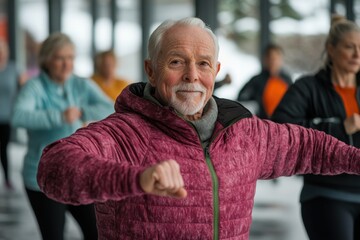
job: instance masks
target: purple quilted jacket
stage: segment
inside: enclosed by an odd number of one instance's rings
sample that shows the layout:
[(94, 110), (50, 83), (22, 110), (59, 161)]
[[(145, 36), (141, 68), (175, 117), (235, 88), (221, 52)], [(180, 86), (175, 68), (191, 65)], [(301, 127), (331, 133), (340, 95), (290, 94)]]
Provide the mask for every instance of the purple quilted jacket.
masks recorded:
[[(210, 145), (203, 149), (196, 131), (192, 125), (176, 115), (172, 108), (162, 107), (142, 98), (144, 84), (139, 83), (128, 86), (116, 101), (116, 113), (48, 146), (44, 151), (39, 165), (38, 180), (40, 187), (49, 197), (65, 203), (76, 204), (87, 204), (95, 201), (99, 238), (104, 240), (127, 239), (235, 239), (244, 240), (249, 238), (249, 234), (256, 182), (259, 179), (270, 179), (282, 176), (308, 173), (323, 174), (360, 173), (360, 151), (318, 131), (287, 124), (282, 125), (252, 117), (250, 113), (238, 103), (222, 99), (216, 99), (219, 110), (219, 116)], [(144, 168), (163, 160), (175, 159), (180, 165), (188, 195), (184, 200), (147, 195), (141, 189), (138, 183), (139, 175)]]

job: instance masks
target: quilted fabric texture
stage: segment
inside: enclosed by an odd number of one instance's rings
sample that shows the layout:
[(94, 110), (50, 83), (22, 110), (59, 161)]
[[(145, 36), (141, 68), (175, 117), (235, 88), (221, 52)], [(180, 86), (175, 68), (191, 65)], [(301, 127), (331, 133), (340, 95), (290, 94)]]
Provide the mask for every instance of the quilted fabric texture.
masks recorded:
[[(190, 124), (175, 114), (172, 109), (158, 106), (141, 98), (143, 86), (141, 83), (128, 86), (116, 101), (116, 113), (101, 121), (79, 130), (71, 136), (60, 140), (48, 146), (44, 151), (39, 166), (38, 181), (41, 189), (50, 197), (62, 202), (74, 204), (84, 204), (95, 202), (99, 233), (99, 239), (109, 240), (116, 239), (234, 239), (244, 240), (248, 239), (256, 184), (257, 179), (270, 179), (282, 176), (310, 173), (321, 174), (360, 173), (360, 151), (345, 144), (321, 132), (288, 124), (282, 125), (252, 117), (240, 104), (227, 100), (217, 99), (219, 115), (212, 141), (207, 150), (202, 148), (196, 131)], [(179, 163), (188, 194), (187, 198), (181, 200), (144, 194), (138, 183), (139, 174), (148, 166), (167, 159), (174, 159)], [(215, 181), (210, 172), (211, 166), (216, 174)], [(218, 191), (213, 187), (218, 183)]]

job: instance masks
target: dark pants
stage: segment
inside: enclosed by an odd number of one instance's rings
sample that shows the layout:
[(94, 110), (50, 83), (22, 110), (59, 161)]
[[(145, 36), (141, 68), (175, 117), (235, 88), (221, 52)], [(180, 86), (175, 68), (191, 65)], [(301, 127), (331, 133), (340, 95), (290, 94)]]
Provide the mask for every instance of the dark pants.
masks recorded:
[(27, 195), (37, 220), (43, 240), (63, 240), (64, 238), (65, 215), (66, 211), (70, 212), (79, 225), (83, 234), (85, 240), (97, 240), (97, 232), (95, 212), (93, 205), (84, 205), (76, 206), (68, 205), (57, 202), (50, 199), (44, 194), (42, 192), (26, 189)]
[(359, 240), (360, 238), (360, 204), (336, 200), (322, 197), (303, 202), (301, 208), (303, 222), (310, 240)]
[(2, 169), (3, 167), (4, 177), (6, 182), (9, 182), (8, 160), (8, 152), (7, 150), (10, 139), (11, 128), (9, 124), (0, 123), (0, 154)]

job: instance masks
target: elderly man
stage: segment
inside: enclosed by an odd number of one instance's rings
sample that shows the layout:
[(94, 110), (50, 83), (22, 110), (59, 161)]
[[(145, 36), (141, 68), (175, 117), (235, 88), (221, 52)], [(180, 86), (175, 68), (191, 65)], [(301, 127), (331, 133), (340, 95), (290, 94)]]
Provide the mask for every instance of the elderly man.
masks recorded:
[(116, 112), (104, 120), (93, 123), (70, 136), (48, 146), (44, 152), (39, 166), (38, 181), (41, 188), (49, 197), (65, 203), (80, 204), (95, 203), (99, 236), (100, 239), (248, 239), (251, 222), (251, 215), (257, 179), (268, 179), (296, 174), (312, 173), (321, 174), (360, 173), (360, 150), (349, 146), (324, 133), (294, 125), (281, 125), (252, 116), (249, 111), (236, 102), (212, 97), (214, 80), (220, 68), (218, 58), (218, 43), (213, 33), (198, 18), (188, 18), (177, 21), (166, 21), (155, 30), (149, 41), (149, 59), (144, 62), (149, 82), (129, 85), (119, 96), (115, 105)]

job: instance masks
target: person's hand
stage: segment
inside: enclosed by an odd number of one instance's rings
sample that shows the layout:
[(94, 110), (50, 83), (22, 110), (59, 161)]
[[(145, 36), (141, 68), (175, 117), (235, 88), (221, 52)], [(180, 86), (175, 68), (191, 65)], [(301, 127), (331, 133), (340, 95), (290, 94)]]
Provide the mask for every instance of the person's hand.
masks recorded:
[(345, 119), (344, 121), (344, 125), (346, 133), (350, 135), (360, 130), (360, 115), (356, 113), (351, 116)]
[(29, 76), (25, 73), (23, 73), (19, 76), (18, 81), (19, 86), (23, 86), (27, 81), (29, 78)]
[(184, 183), (180, 171), (180, 167), (178, 163), (174, 160), (168, 160), (159, 163), (148, 168), (143, 171), (140, 176), (140, 185), (145, 193), (153, 194), (160, 196), (166, 196), (178, 198), (184, 198), (187, 196), (187, 192), (184, 187)]
[(79, 108), (75, 107), (70, 107), (66, 109), (63, 113), (63, 114), (65, 121), (66, 122), (70, 124), (74, 122), (80, 118), (81, 116), (81, 112)]

